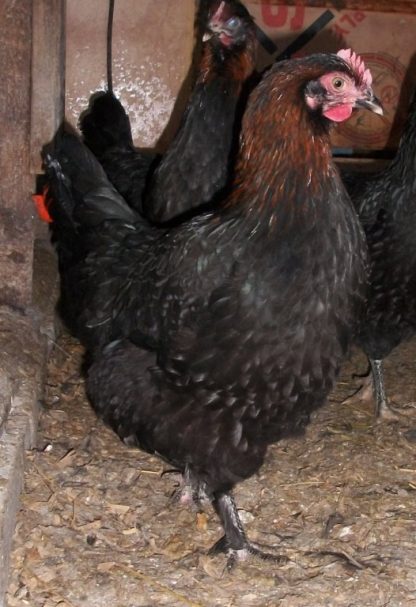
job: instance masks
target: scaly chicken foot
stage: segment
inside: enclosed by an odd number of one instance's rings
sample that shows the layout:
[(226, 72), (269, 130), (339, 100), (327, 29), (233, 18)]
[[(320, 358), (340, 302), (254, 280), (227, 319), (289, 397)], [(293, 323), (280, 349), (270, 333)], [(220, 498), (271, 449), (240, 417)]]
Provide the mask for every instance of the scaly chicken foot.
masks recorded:
[(397, 414), (389, 407), (385, 390), (383, 366), (383, 360), (369, 359), (371, 368), (373, 383), (373, 390), (375, 401), (375, 415), (376, 419), (381, 419), (395, 421), (399, 419)]
[(267, 560), (282, 563), (288, 560), (286, 556), (264, 552), (252, 543), (248, 541), (232, 495), (227, 492), (216, 497), (213, 504), (220, 518), (224, 528), (225, 534), (212, 547), (209, 551), (210, 556), (220, 553), (225, 553), (227, 556), (227, 568), (230, 572), (238, 561), (245, 560), (250, 556), (258, 557), (263, 560)]
[(396, 421), (400, 418), (392, 409), (389, 405), (385, 390), (383, 366), (383, 360), (369, 359), (370, 365), (367, 375), (364, 376), (362, 385), (351, 395), (343, 400), (341, 404), (346, 404), (357, 401), (368, 403), (374, 400), (374, 414), (376, 420)]

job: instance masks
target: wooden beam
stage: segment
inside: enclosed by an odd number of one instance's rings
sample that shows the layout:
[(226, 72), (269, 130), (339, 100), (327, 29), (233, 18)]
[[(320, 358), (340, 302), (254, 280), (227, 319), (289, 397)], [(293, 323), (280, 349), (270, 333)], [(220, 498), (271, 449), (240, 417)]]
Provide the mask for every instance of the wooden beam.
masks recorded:
[(64, 0), (33, 0), (32, 84), (31, 111), (30, 159), (31, 172), (35, 174), (41, 172), (41, 162), (40, 151), (43, 145), (50, 141), (64, 117), (65, 87), (65, 5)]
[(257, 4), (265, 3), (270, 5), (303, 6), (311, 8), (320, 8), (340, 10), (356, 10), (382, 12), (410, 14), (416, 14), (416, 0), (250, 0), (250, 3)]
[(30, 91), (31, 79), (31, 33), (32, 3), (25, 0), (0, 0), (0, 72), (2, 74), (0, 91), (0, 164), (1, 168), (0, 197), (0, 304), (6, 304), (15, 308), (24, 309), (31, 304), (33, 252), (33, 206), (30, 197), (33, 187), (33, 179), (30, 175), (29, 168)]

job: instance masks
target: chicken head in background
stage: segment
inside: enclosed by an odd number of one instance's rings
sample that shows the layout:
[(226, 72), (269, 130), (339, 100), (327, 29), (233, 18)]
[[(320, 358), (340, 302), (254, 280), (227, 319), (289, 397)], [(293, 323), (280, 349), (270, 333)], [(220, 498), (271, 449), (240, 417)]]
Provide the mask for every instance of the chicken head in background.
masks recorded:
[(130, 208), (112, 186), (96, 159), (76, 137), (64, 134), (44, 156), (50, 187), (50, 209), (60, 263), (62, 295), (72, 328), (86, 346), (90, 365), (86, 385), (94, 410), (127, 443), (154, 453), (182, 472), (193, 494), (208, 496), (219, 516), (225, 533), (212, 550), (227, 552), (229, 565), (248, 555), (268, 556), (247, 538), (232, 496), (232, 487), (260, 470), (269, 444), (304, 430), (312, 411), (323, 405), (358, 329), (367, 291), (367, 251), (364, 234), (332, 159), (329, 127), (357, 106), (380, 111), (365, 66), (351, 51), (341, 55), (321, 54), (274, 64), (250, 95), (244, 115), (233, 180), (228, 194), (214, 209), (171, 227), (155, 227)]

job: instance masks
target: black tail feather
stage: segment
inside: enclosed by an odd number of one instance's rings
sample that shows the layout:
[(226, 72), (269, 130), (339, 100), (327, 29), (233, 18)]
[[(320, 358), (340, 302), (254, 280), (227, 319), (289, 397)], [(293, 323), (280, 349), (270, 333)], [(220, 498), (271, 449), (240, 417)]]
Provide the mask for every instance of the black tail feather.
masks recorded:
[[(53, 157), (50, 153), (46, 153), (43, 158), (46, 177), (48, 183), (47, 206), (53, 222), (61, 224), (76, 230), (76, 223), (74, 217), (74, 199), (72, 195), (70, 183), (63, 173), (62, 168), (58, 159)], [(59, 204), (54, 204), (54, 200), (59, 200)]]
[(138, 216), (125, 202), (111, 184), (100, 164), (95, 157), (76, 135), (65, 132), (56, 136), (51, 146), (45, 149), (43, 157), (45, 168), (49, 183), (52, 200), (49, 208), (53, 220), (71, 225), (74, 230), (79, 226), (95, 226), (107, 220), (115, 219), (130, 223), (137, 221)]
[(129, 147), (133, 146), (133, 142), (130, 121), (122, 105), (112, 92), (99, 92), (91, 97), (89, 109), (81, 116), (80, 123), (80, 127), (83, 134), (85, 143), (98, 158), (112, 147)]

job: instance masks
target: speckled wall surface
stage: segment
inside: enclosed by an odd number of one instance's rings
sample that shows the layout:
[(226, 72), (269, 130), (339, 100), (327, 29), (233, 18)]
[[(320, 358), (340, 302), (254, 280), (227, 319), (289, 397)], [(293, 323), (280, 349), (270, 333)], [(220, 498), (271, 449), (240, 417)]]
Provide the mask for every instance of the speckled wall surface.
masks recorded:
[[(168, 121), (179, 90), (189, 69), (194, 42), (194, 0), (116, 0), (113, 30), (113, 83), (115, 92), (129, 112), (136, 145), (152, 147)], [(106, 87), (106, 35), (108, 2), (104, 0), (67, 0), (66, 117), (73, 125), (77, 124), (79, 113), (86, 109), (90, 94)]]

